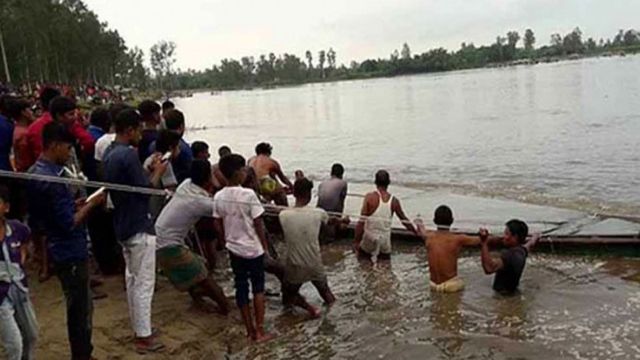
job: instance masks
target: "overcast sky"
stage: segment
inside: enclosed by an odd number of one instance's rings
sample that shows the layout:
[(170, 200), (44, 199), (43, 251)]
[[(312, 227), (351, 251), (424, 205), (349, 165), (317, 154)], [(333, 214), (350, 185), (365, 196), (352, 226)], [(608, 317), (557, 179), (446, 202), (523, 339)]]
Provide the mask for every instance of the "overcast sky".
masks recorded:
[(337, 54), (337, 62), (349, 64), (351, 60), (361, 61), (367, 58), (386, 57), (406, 41), (414, 53), (441, 46), (450, 49), (458, 49), (461, 42), (472, 42), (478, 45), (492, 43), (498, 35), (513, 29), (523, 33), (528, 26), (534, 30), (539, 45), (547, 44), (552, 33), (557, 32), (564, 34), (579, 25), (586, 37), (602, 38), (613, 37), (619, 28), (640, 28), (640, 0), (356, 0), (115, 0), (85, 0), (90, 9), (97, 13), (100, 19), (119, 31), (129, 47), (138, 46), (148, 55), (151, 45), (162, 39), (174, 41), (177, 45), (177, 67), (202, 69), (210, 67), (222, 58), (288, 52), (303, 57), (306, 50), (312, 50), (315, 59), (319, 50), (333, 47)]

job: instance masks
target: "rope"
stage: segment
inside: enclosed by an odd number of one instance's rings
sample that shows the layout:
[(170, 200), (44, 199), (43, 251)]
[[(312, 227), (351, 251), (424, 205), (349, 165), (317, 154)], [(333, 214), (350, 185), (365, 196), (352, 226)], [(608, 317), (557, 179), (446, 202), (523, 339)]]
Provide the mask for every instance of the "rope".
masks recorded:
[[(42, 181), (74, 186), (93, 188), (99, 188), (103, 187), (108, 190), (140, 194), (152, 196), (160, 196), (164, 197), (181, 196), (193, 198), (207, 199), (211, 200), (213, 198), (200, 195), (190, 194), (179, 194), (173, 193), (167, 190), (119, 184), (65, 177), (53, 176), (29, 173), (24, 173), (0, 170), (0, 177), (29, 181)], [(373, 219), (389, 221), (388, 217), (370, 216), (327, 211), (328, 215), (341, 218), (347, 216), (361, 220)], [(595, 217), (617, 218), (632, 221), (640, 222), (640, 217), (615, 214), (600, 213), (591, 215)], [(259, 204), (267, 210), (265, 215), (270, 216), (277, 216), (278, 210), (292, 209), (288, 207), (272, 204)], [(215, 200), (224, 202), (249, 205), (255, 206), (256, 204), (247, 202), (230, 200)], [(458, 231), (466, 233), (474, 233), (478, 231), (476, 230), (457, 228)], [(502, 225), (502, 222), (484, 221), (480, 221), (485, 224), (496, 225)], [(553, 222), (543, 221), (529, 221), (533, 223), (552, 224), (558, 224)], [(349, 194), (347, 196), (356, 197), (364, 197), (362, 194)], [(400, 221), (404, 224), (409, 223), (414, 224), (410, 221)], [(464, 219), (457, 222), (465, 223)], [(467, 223), (472, 220), (466, 220)], [(416, 217), (420, 218), (420, 214)]]

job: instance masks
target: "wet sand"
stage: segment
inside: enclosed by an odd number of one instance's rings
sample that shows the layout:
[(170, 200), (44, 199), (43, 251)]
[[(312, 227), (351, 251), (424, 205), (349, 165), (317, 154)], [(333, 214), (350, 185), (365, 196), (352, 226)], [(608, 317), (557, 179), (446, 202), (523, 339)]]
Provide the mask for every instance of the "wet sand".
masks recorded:
[[(359, 264), (346, 243), (324, 246), (323, 255), (330, 283), (339, 301), (330, 309), (323, 308), (322, 319), (309, 321), (302, 312), (284, 312), (278, 298), (269, 298), (266, 324), (279, 337), (269, 343), (256, 345), (247, 342), (237, 309), (228, 317), (205, 313), (194, 307), (188, 295), (175, 290), (165, 278), (159, 276), (153, 305), (153, 322), (161, 331), (161, 338), (169, 348), (164, 354), (141, 356), (134, 353), (122, 280), (110, 277), (101, 289), (110, 294), (108, 298), (94, 302), (94, 337), (95, 355), (100, 359), (290, 359), (368, 359), (372, 358), (403, 359), (425, 358), (460, 359), (568, 358), (581, 359), (632, 359), (640, 356), (637, 338), (640, 331), (640, 259), (570, 257), (561, 255), (535, 255), (531, 257), (524, 274), (519, 295), (507, 298), (495, 295), (490, 289), (492, 277), (483, 275), (477, 253), (468, 254), (459, 261), (459, 273), (468, 285), (464, 293), (441, 295), (429, 293), (425, 251), (421, 246), (396, 245), (391, 267), (370, 268)], [(57, 278), (42, 284), (32, 281), (32, 292), (41, 329), (37, 356), (41, 359), (67, 359), (68, 355), (63, 298)], [(233, 304), (231, 273), (225, 266), (215, 274)], [(312, 287), (305, 284), (303, 292), (311, 303), (321, 306), (321, 300)], [(269, 275), (267, 288), (276, 292), (280, 286)]]

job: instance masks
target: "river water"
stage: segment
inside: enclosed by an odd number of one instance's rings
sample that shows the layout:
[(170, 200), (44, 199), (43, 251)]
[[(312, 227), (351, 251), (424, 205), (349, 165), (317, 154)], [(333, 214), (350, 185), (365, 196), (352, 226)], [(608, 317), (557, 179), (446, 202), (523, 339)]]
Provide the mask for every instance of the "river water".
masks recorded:
[(207, 140), (215, 150), (219, 145), (228, 144), (233, 150), (251, 156), (256, 142), (267, 141), (274, 145), (274, 157), (280, 160), (288, 175), (301, 168), (312, 178), (325, 178), (333, 161), (344, 163), (348, 181), (370, 182), (377, 168), (386, 168), (392, 173), (392, 181), (416, 188), (444, 188), (452, 191), (515, 199), (521, 201), (596, 212), (603, 211), (632, 215), (640, 213), (640, 79), (636, 74), (640, 69), (640, 56), (597, 58), (547, 64), (331, 83), (265, 90), (223, 92), (217, 95), (199, 93), (190, 98), (176, 99), (176, 105), (186, 113), (188, 127), (208, 127), (204, 130), (187, 132), (189, 140)]

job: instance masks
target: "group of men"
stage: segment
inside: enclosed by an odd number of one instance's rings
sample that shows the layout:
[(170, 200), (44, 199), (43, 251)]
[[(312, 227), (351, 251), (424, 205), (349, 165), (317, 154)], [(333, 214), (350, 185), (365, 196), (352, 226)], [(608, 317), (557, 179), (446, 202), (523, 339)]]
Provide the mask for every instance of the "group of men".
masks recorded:
[[(91, 125), (85, 130), (78, 122), (75, 102), (52, 92), (40, 95), (45, 114), (27, 127), (28, 150), (41, 149), (31, 165), (27, 159), (23, 168), (36, 175), (81, 179), (83, 170), (90, 179), (134, 187), (163, 189), (173, 194), (169, 199), (136, 192), (114, 191), (98, 192), (87, 198), (95, 190), (49, 181), (28, 181), (29, 224), (34, 234), (44, 238), (66, 298), (68, 335), (73, 359), (92, 359), (92, 299), (89, 259), (95, 257), (100, 268), (118, 268), (116, 259), (123, 259), (128, 306), (136, 350), (141, 354), (164, 350), (151, 320), (156, 271), (161, 270), (178, 290), (188, 292), (195, 301), (213, 300), (222, 315), (229, 312), (226, 295), (209, 274), (215, 264), (216, 248), (226, 248), (235, 282), (235, 298), (250, 340), (265, 341), (272, 337), (265, 330), (265, 272), (275, 274), (281, 283), (283, 305), (303, 307), (313, 319), (321, 313), (298, 292), (304, 283), (311, 282), (327, 305), (335, 302), (322, 263), (319, 240), (320, 234), (336, 236), (350, 220), (343, 213), (347, 190), (342, 164), (333, 164), (331, 178), (319, 184), (317, 205), (311, 206), (313, 183), (298, 171), (292, 184), (278, 162), (271, 157), (272, 146), (264, 142), (256, 145), (255, 156), (247, 161), (224, 145), (219, 150), (219, 161), (211, 166), (208, 144), (198, 141), (189, 146), (183, 138), (185, 127), (184, 115), (167, 101), (162, 107), (151, 99), (141, 102), (136, 109), (123, 104), (112, 105), (110, 109), (96, 109), (91, 115)], [(391, 254), (391, 218), (395, 213), (409, 230), (425, 237), (428, 250), (432, 290), (455, 291), (463, 287), (457, 277), (457, 256), (462, 246), (482, 244), (482, 265), (487, 273), (497, 273), (494, 289), (512, 293), (517, 287), (531, 243), (522, 246), (527, 236), (527, 225), (517, 220), (508, 222), (503, 243), (510, 248), (500, 259), (489, 256), (487, 231), (482, 229), (478, 239), (448, 232), (454, 218), (446, 207), (438, 208), (434, 220), (439, 230), (427, 231), (421, 222), (411, 223), (403, 212), (400, 201), (389, 193), (390, 175), (382, 169), (375, 176), (376, 191), (366, 195), (356, 230), (354, 248), (362, 261), (387, 261)], [(24, 246), (30, 230), (19, 222), (6, 219), (17, 188), (12, 186), (11, 192), (0, 189), (0, 239), (4, 248), (0, 257), (7, 266), (0, 266), (0, 335), (12, 359), (31, 358), (37, 333), (37, 322), (28, 298), (23, 265), (25, 259)], [(265, 221), (273, 220), (268, 215), (277, 216), (287, 249), (284, 261), (275, 261)], [(293, 194), (295, 204), (288, 209), (287, 194)], [(253, 294), (253, 314), (250, 305), (250, 290)], [(13, 153), (17, 164), (23, 156)]]

